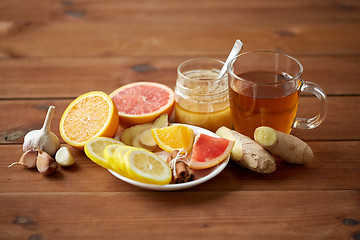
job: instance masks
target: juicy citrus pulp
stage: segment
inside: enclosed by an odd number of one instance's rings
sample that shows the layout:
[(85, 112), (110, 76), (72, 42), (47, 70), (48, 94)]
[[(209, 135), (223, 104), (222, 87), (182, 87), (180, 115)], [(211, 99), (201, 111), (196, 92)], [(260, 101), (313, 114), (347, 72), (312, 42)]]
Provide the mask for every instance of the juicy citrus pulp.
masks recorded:
[(101, 136), (110, 137), (114, 136), (119, 126), (119, 120), (117, 110), (115, 105), (109, 96), (103, 92), (99, 91), (94, 91), (83, 94), (71, 102), (64, 112), (61, 119), (59, 128), (61, 136), (65, 142), (72, 146), (82, 149), (87, 141), (91, 138)]
[(127, 172), (127, 167), (125, 162), (125, 158), (124, 157), (127, 152), (130, 151), (137, 149), (133, 147), (124, 145), (119, 148), (116, 149), (114, 153), (114, 161), (112, 166), (114, 167), (115, 171), (116, 171), (126, 177), (129, 177), (128, 170)]
[(111, 144), (111, 145), (106, 146), (103, 153), (105, 158), (108, 163), (110, 163), (114, 162), (114, 153), (117, 148), (124, 146), (124, 145), (115, 144)]
[(119, 145), (123, 145), (123, 143), (117, 140), (111, 138), (105, 137), (96, 137), (86, 142), (86, 143), (84, 147), (85, 154), (94, 162), (103, 167), (109, 169), (113, 169), (110, 164), (107, 160), (104, 155), (104, 151), (107, 146), (110, 145), (117, 144)]
[(137, 149), (131, 150), (126, 152), (123, 158), (126, 165), (127, 172), (131, 178), (137, 181), (145, 183), (162, 185), (169, 184), (172, 179), (172, 175), (170, 167), (160, 157), (153, 153), (143, 149)]
[(162, 84), (151, 82), (135, 82), (122, 86), (111, 93), (110, 96), (114, 102), (118, 110), (119, 117), (121, 124), (130, 125), (141, 124), (154, 121), (159, 116), (164, 113), (166, 113), (170, 116), (174, 106), (175, 99), (175, 95), (172, 89)]
[(216, 165), (226, 159), (229, 155), (235, 142), (224, 138), (214, 137), (202, 133), (196, 136), (194, 144), (190, 163), (188, 167), (195, 169), (203, 169), (212, 167)]
[(194, 138), (194, 133), (191, 128), (184, 125), (179, 124), (175, 124), (168, 127), (160, 128), (156, 128), (151, 130), (154, 139), (158, 146), (165, 151), (172, 153), (174, 150), (178, 150), (183, 149), (189, 153), (192, 149)]

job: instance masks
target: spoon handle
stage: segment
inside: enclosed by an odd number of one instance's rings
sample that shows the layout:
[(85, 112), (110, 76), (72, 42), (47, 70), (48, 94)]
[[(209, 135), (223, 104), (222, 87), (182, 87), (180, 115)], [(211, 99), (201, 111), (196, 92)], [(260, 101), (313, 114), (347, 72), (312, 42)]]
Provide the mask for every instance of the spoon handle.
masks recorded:
[(229, 63), (241, 50), (243, 46), (243, 44), (239, 39), (237, 40), (236, 40), (234, 45), (231, 51), (222, 68), (220, 71), (219, 76), (218, 75), (217, 79), (221, 79), (225, 74), (227, 70), (227, 67)]

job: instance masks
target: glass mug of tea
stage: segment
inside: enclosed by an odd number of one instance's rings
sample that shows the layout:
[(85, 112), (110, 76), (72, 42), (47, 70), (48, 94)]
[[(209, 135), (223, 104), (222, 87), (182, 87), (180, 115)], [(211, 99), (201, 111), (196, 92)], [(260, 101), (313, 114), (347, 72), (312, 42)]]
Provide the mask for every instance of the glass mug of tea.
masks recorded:
[[(235, 129), (237, 131), (252, 138), (255, 129), (260, 126), (268, 126), (282, 132), (289, 133), (292, 128), (311, 129), (320, 125), (323, 121), (326, 115), (327, 107), (327, 100), (326, 95), (322, 89), (317, 84), (302, 80), (303, 68), (299, 61), (292, 57), (278, 52), (266, 51), (255, 51), (241, 54), (238, 55), (231, 60), (228, 67), (229, 89), (229, 97), (231, 112)], [(321, 103), (319, 113), (313, 117), (308, 119), (296, 117), (297, 113), (300, 93), (307, 92), (315, 95)]]

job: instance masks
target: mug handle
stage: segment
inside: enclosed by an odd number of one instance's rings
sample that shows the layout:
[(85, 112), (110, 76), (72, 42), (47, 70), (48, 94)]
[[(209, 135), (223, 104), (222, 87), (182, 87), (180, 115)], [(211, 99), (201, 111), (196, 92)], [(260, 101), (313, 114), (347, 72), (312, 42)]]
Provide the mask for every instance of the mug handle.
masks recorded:
[(327, 110), (327, 99), (326, 95), (323, 90), (320, 86), (312, 82), (304, 81), (300, 89), (300, 92), (306, 92), (314, 94), (320, 101), (321, 105), (320, 107), (320, 111), (317, 115), (313, 117), (308, 119), (306, 118), (298, 118), (296, 117), (294, 122), (293, 124), (293, 128), (306, 129), (312, 129), (318, 127), (324, 120), (326, 116)]

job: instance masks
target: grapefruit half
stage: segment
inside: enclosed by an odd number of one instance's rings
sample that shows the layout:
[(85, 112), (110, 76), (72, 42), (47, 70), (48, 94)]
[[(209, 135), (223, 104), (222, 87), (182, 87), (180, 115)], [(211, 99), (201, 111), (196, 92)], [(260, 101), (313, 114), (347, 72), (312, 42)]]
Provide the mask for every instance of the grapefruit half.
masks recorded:
[(123, 86), (115, 90), (109, 95), (117, 107), (119, 116), (120, 123), (121, 123), (127, 126), (146, 123), (154, 121), (159, 116), (164, 113), (168, 113), (169, 118), (173, 110), (175, 99), (175, 95), (173, 90), (163, 84), (151, 82), (135, 82)]
[(228, 157), (231, 151), (234, 144), (234, 141), (229, 140), (224, 138), (214, 137), (204, 134), (200, 133), (200, 134), (196, 136), (194, 144), (190, 164), (189, 162), (189, 167), (195, 169), (204, 169), (212, 167), (218, 164), (224, 160)]

